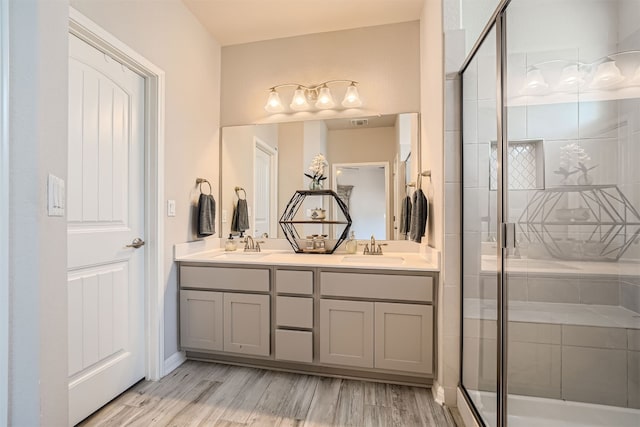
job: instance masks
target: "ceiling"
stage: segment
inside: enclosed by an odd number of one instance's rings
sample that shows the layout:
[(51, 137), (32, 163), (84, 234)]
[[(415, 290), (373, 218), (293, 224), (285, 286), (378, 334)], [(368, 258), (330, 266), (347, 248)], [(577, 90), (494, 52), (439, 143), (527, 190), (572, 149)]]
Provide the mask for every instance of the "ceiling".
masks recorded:
[(302, 35), (419, 20), (424, 0), (182, 0), (185, 4), (222, 46), (238, 44)]

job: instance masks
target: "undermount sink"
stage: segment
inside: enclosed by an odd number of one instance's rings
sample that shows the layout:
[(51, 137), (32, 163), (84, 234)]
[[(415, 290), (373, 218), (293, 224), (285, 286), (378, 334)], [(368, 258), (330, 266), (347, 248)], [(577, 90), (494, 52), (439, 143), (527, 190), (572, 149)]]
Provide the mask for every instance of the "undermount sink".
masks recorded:
[(215, 256), (215, 259), (241, 260), (245, 259), (245, 260), (262, 258), (270, 254), (267, 253), (259, 252), (247, 252), (240, 251), (236, 252), (226, 252)]
[(381, 255), (348, 255), (343, 257), (342, 262), (353, 263), (382, 264), (401, 264), (405, 261), (403, 257), (382, 255)]

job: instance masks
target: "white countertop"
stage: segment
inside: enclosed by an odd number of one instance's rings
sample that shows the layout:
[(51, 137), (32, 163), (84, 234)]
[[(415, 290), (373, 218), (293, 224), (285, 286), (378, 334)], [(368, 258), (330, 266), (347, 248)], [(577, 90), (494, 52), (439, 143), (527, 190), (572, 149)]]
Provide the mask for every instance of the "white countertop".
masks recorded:
[(428, 251), (414, 252), (386, 252), (382, 255), (347, 254), (343, 252), (337, 252), (333, 254), (301, 254), (295, 253), (291, 250), (264, 250), (258, 253), (245, 252), (241, 249), (231, 252), (226, 252), (222, 249), (215, 247), (215, 243), (209, 244), (198, 242), (192, 242), (175, 246), (175, 261), (209, 264), (249, 264), (273, 266), (315, 267), (354, 269), (352, 268), (364, 269), (439, 272), (439, 254)]

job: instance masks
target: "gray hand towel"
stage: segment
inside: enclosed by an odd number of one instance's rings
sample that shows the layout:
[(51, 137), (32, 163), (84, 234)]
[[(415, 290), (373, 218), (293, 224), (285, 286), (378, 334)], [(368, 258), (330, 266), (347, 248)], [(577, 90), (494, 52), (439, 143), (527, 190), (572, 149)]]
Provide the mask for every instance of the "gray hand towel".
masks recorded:
[(399, 233), (405, 236), (409, 233), (411, 221), (412, 205), (411, 198), (407, 195), (403, 200), (401, 208)]
[(215, 216), (216, 204), (212, 195), (200, 194), (198, 205), (198, 236), (201, 237), (209, 236), (215, 234)]
[(236, 206), (234, 210), (231, 227), (231, 231), (236, 232), (243, 232), (249, 228), (248, 211), (247, 203), (245, 199), (239, 199)]
[(413, 195), (413, 204), (411, 212), (410, 239), (415, 242), (420, 243), (421, 239), (425, 232), (428, 215), (428, 200), (421, 189), (417, 189)]

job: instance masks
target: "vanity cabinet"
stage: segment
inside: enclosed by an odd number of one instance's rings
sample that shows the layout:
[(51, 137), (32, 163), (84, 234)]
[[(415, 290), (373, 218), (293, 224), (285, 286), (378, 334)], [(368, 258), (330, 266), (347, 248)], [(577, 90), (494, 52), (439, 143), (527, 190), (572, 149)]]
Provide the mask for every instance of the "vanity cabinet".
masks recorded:
[(431, 372), (433, 356), (433, 307), (429, 305), (387, 303), (375, 302), (375, 321), (375, 368), (384, 369), (417, 372)]
[[(323, 363), (426, 374), (433, 374), (433, 278), (429, 276), (411, 275), (396, 275), (361, 273), (321, 272), (320, 328), (320, 361)], [(345, 298), (370, 299), (374, 301), (349, 300)]]
[(275, 359), (284, 361), (308, 363), (313, 363), (313, 337), (314, 315), (313, 282), (313, 271), (307, 270), (276, 269), (276, 289), (275, 338)]
[(181, 343), (188, 355), (225, 362), (252, 364), (282, 369), (364, 377), (425, 384), (434, 374), (434, 328), (437, 273), (432, 272), (349, 268), (231, 264), (211, 265), (186, 262), (180, 265), (180, 319)]
[(372, 302), (336, 300), (320, 299), (320, 362), (324, 363), (369, 368), (374, 368), (374, 306)]
[(217, 351), (223, 351), (223, 293), (207, 291), (187, 290), (180, 290), (180, 321), (181, 343), (183, 347)]
[(180, 327), (182, 347), (189, 349), (219, 351), (261, 356), (270, 356), (270, 294), (244, 293), (234, 291), (269, 292), (269, 269), (250, 269), (219, 267), (207, 267), (183, 265), (180, 269)]
[(224, 351), (244, 354), (268, 356), (270, 352), (270, 318), (269, 295), (263, 295), (232, 293), (224, 293)]

